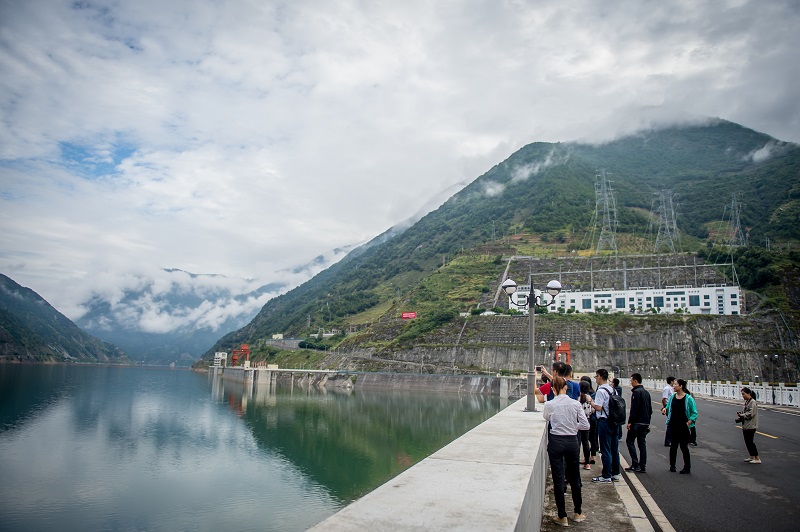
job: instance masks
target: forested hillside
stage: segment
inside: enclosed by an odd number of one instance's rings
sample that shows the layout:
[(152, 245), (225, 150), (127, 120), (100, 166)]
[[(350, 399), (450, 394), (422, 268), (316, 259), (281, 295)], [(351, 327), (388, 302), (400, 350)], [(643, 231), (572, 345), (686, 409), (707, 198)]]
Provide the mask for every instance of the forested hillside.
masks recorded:
[[(324, 330), (360, 330), (379, 320), (395, 320), (404, 309), (420, 312), (417, 321), (397, 324), (397, 337), (411, 340), (450, 321), (455, 315), (491, 303), (505, 265), (504, 257), (523, 255), (544, 257), (593, 255), (599, 235), (595, 189), (598, 174), (605, 172), (613, 187), (618, 225), (616, 239), (620, 254), (653, 253), (660, 220), (653, 211), (661, 191), (671, 191), (680, 238), (675, 241), (679, 252), (699, 252), (712, 263), (719, 254), (729, 256), (728, 242), (733, 221), (732, 198), (740, 204), (739, 220), (742, 232), (752, 246), (772, 246), (767, 262), (741, 272), (756, 277), (744, 279), (789, 312), (792, 308), (791, 298), (778, 287), (782, 275), (793, 268), (800, 235), (800, 148), (726, 121), (712, 120), (705, 124), (646, 131), (602, 145), (571, 143), (532, 143), (494, 167), (401, 234), (379, 244), (358, 251), (301, 286), (268, 302), (251, 324), (221, 339), (203, 358), (246, 342), (254, 345), (276, 333), (303, 338)], [(746, 246), (736, 253), (737, 258), (757, 263), (760, 259)]]
[(5, 275), (0, 274), (0, 360), (31, 362), (130, 362), (122, 351), (113, 345), (97, 339), (82, 330), (33, 291), (21, 286)]

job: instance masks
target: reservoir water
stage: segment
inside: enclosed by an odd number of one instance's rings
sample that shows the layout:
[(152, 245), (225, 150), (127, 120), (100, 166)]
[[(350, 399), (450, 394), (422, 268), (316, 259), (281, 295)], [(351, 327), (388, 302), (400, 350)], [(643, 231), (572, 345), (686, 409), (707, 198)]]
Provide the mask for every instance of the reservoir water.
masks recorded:
[(507, 402), (497, 397), (435, 393), (431, 394), (328, 390), (289, 385), (245, 391), (242, 384), (210, 379), (207, 375), (183, 370), (88, 366), (0, 365), (0, 530), (27, 531), (142, 530), (165, 531), (188, 530), (294, 531), (309, 528), (497, 413)]

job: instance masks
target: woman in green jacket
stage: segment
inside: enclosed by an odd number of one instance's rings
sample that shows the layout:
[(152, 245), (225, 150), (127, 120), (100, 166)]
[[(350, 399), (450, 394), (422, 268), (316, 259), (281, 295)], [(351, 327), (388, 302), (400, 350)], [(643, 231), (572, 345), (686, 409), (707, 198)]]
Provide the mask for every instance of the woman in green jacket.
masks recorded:
[(690, 474), (691, 462), (689, 450), (690, 430), (695, 424), (698, 414), (695, 400), (687, 388), (685, 379), (678, 379), (672, 382), (674, 392), (670, 397), (666, 405), (662, 410), (662, 414), (666, 414), (671, 437), (670, 454), (670, 472), (676, 472), (677, 447), (680, 446), (683, 457), (684, 466), (679, 474)]

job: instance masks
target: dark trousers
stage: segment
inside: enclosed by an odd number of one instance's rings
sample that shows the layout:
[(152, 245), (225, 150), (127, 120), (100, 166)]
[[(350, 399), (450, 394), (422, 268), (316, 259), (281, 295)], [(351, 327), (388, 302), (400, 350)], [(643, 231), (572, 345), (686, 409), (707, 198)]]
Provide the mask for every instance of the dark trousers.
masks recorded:
[[(646, 467), (647, 459), (646, 440), (646, 436), (649, 432), (649, 426), (640, 424), (632, 424), (631, 429), (627, 431), (626, 443), (632, 462), (631, 467), (639, 466), (643, 471)], [(639, 454), (638, 458), (634, 443), (638, 444)]]
[(565, 498), (566, 485), (564, 480), (569, 481), (575, 514), (582, 513), (582, 507), (581, 484), (579, 464), (580, 456), (578, 440), (576, 435), (562, 436), (548, 434), (548, 452), (554, 488), (554, 494), (559, 518), (567, 517)]
[(697, 437), (696, 428), (691, 426), (690, 430), (690, 434), (689, 443), (696, 445), (697, 443)]
[(598, 433), (602, 462), (603, 466), (602, 471), (602, 477), (607, 478), (620, 474), (619, 441), (617, 437), (617, 425), (609, 422), (604, 418), (598, 418)]
[(578, 439), (582, 448), (583, 453), (584, 463), (589, 463), (590, 459), (590, 451), (589, 434), (589, 430), (580, 430), (578, 433)]
[(590, 452), (592, 456), (596, 456), (599, 450), (599, 445), (597, 423), (597, 419), (595, 415), (589, 417), (590, 425), (589, 435), (590, 447)]
[(758, 451), (756, 446), (754, 442), (754, 437), (757, 429), (744, 429), (743, 431), (744, 439), (748, 452), (750, 456), (758, 456)]
[(684, 470), (691, 470), (691, 462), (689, 450), (690, 432), (689, 428), (684, 424), (670, 426), (671, 434), (670, 457), (670, 467), (676, 467), (677, 450), (679, 445), (683, 456)]
[(670, 446), (671, 444), (670, 432), (670, 428), (668, 424), (665, 433), (665, 440), (664, 442), (665, 446)]

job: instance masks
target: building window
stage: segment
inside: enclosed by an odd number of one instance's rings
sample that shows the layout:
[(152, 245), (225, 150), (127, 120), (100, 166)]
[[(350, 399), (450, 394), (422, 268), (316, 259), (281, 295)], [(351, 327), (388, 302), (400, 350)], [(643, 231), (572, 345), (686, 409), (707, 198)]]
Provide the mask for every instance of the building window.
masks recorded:
[(689, 298), (689, 306), (700, 306), (700, 301), (699, 296), (695, 295), (694, 296), (690, 295)]
[(582, 302), (582, 308), (585, 309), (591, 309), (592, 307), (592, 300), (590, 299), (583, 299)]
[(616, 298), (616, 308), (625, 308), (625, 298), (623, 297), (619, 298)]
[(654, 299), (653, 303), (655, 307), (664, 307), (664, 297), (662, 296), (654, 296), (653, 301)]
[(731, 294), (731, 299), (737, 299), (737, 294)]

